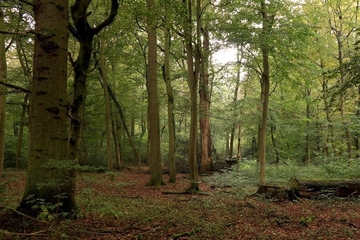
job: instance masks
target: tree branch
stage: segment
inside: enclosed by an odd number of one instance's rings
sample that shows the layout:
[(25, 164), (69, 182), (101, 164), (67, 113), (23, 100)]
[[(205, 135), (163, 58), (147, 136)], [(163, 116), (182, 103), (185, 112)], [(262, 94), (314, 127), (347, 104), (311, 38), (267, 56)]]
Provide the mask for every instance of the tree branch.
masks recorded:
[(114, 20), (118, 12), (119, 4), (117, 1), (118, 0), (112, 0), (111, 3), (111, 8), (109, 16), (95, 28), (93, 29), (94, 33), (94, 35), (101, 31), (102, 29), (111, 24)]
[(23, 0), (19, 0), (19, 2), (21, 2), (30, 6), (34, 6), (34, 3), (31, 1)]
[(30, 30), (22, 32), (15, 32), (0, 30), (0, 34), (10, 34), (25, 35), (30, 33), (37, 34), (39, 34), (34, 31), (35, 30)]
[(8, 83), (6, 83), (2, 81), (0, 81), (0, 85), (1, 85), (14, 89), (22, 91), (27, 93), (31, 93), (32, 92), (28, 89), (24, 88), (20, 86), (15, 85)]

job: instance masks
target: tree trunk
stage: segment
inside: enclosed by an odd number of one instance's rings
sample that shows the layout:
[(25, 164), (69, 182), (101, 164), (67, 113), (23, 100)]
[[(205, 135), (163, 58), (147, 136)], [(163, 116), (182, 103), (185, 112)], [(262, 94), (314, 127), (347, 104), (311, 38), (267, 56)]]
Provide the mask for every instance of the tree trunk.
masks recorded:
[[(25, 123), (25, 119), (26, 113), (28, 109), (28, 102), (30, 95), (29, 93), (26, 93), (24, 97), (20, 119), (19, 131), (17, 144), (16, 153), (16, 168), (19, 169), (21, 168), (20, 157), (21, 159), (21, 152), (23, 133)], [(20, 64), (26, 78), (29, 82), (29, 86), (31, 83), (32, 74), (24, 56), (22, 46), (19, 36), (16, 36), (16, 49)], [(20, 14), (19, 18), (21, 18), (23, 14)]]
[[(326, 126), (327, 130), (326, 137), (326, 141), (324, 145), (324, 155), (328, 157), (328, 156), (333, 155), (334, 151), (333, 136), (333, 124), (331, 118), (331, 107), (328, 99), (329, 95), (328, 84), (328, 80), (325, 74), (322, 74), (321, 82), (322, 88), (322, 94), (326, 116), (327, 122)], [(324, 65), (324, 61), (320, 58), (320, 67), (324, 73), (326, 70)]]
[(274, 119), (271, 117), (270, 117), (272, 121), (271, 120), (270, 128), (270, 132), (272, 144), (275, 152), (275, 162), (277, 165), (280, 161), (279, 151), (278, 150), (277, 143), (275, 135), (276, 130), (276, 126), (274, 122)]
[[(0, 85), (0, 174), (4, 173), (3, 172), (4, 159), (5, 143), (5, 128), (6, 106), (6, 87), (2, 85)], [(5, 40), (5, 36), (4, 34), (0, 34), (0, 81), (5, 82), (6, 84), (7, 78), (7, 70), (6, 57)], [(5, 26), (4, 17), (1, 7), (0, 9), (0, 29), (5, 29)], [(0, 181), (1, 183), (1, 178)]]
[(70, 31), (79, 42), (79, 53), (76, 61), (72, 63), (74, 70), (73, 99), (69, 109), (69, 114), (71, 118), (71, 124), (69, 140), (69, 158), (79, 160), (80, 156), (81, 140), (83, 125), (84, 110), (86, 94), (86, 86), (87, 76), (89, 69), (92, 51), (93, 38), (97, 34), (105, 27), (111, 24), (117, 14), (119, 5), (117, 0), (111, 0), (111, 9), (109, 15), (105, 20), (94, 27), (90, 26), (87, 18), (92, 12), (88, 13), (87, 10), (91, 1), (87, 0), (77, 0), (71, 7), (71, 15), (75, 26), (69, 25)]
[(115, 164), (115, 168), (118, 170), (122, 169), (121, 168), (121, 154), (120, 145), (117, 128), (115, 116), (114, 118), (114, 115), (112, 111), (111, 116), (111, 126), (113, 139), (115, 151), (116, 160)]
[(262, 75), (262, 85), (261, 83), (262, 89), (262, 115), (260, 124), (259, 128), (258, 143), (258, 161), (260, 165), (260, 169), (259, 184), (264, 186), (265, 182), (265, 176), (266, 154), (266, 138), (267, 120), (269, 100), (270, 79), (269, 58), (269, 53), (267, 40), (270, 33), (272, 23), (270, 22), (272, 21), (267, 12), (265, 0), (261, 0), (261, 11), (263, 19), (262, 29), (263, 39), (261, 50), (262, 54), (262, 68), (263, 66)]
[[(311, 149), (310, 142), (310, 136), (309, 131), (310, 123), (308, 120), (306, 124), (307, 128), (306, 139), (305, 138), (306, 144), (305, 151), (305, 155), (303, 159), (304, 163), (309, 164), (310, 162), (311, 157), (310, 154)], [(307, 119), (310, 119), (310, 105), (309, 101), (311, 94), (311, 89), (307, 88), (305, 89), (307, 98), (306, 109), (306, 115)]]
[(184, 9), (186, 9), (186, 15), (184, 21), (185, 46), (186, 54), (186, 59), (188, 78), (188, 84), (190, 92), (190, 102), (191, 106), (190, 113), (190, 129), (189, 152), (190, 177), (191, 183), (188, 191), (199, 191), (198, 177), (197, 154), (196, 150), (198, 130), (197, 127), (197, 90), (198, 69), (200, 59), (197, 56), (194, 65), (193, 59), (194, 53), (193, 55), (192, 32), (191, 28), (193, 24), (192, 21), (192, 0), (183, 0), (184, 5)]
[(203, 48), (201, 52), (201, 58), (202, 60), (200, 78), (200, 86), (199, 90), (200, 102), (200, 107), (199, 111), (200, 115), (200, 127), (201, 149), (201, 162), (200, 171), (202, 172), (213, 171), (213, 163), (211, 153), (212, 153), (211, 149), (212, 143), (210, 127), (210, 118), (209, 114), (210, 108), (210, 102), (211, 102), (209, 90), (209, 75), (208, 71), (209, 65), (209, 50), (210, 44), (209, 37), (209, 33), (207, 29), (203, 28), (202, 32), (203, 40)]
[(38, 34), (35, 37), (34, 62), (33, 70), (32, 95), (30, 101), (30, 138), (28, 166), (26, 184), (23, 198), (18, 209), (29, 214), (35, 216), (43, 210), (39, 208), (33, 208), (34, 204), (39, 205), (39, 203), (33, 201), (37, 199), (42, 199), (48, 204), (55, 206), (54, 213), (67, 213), (71, 215), (75, 209), (75, 172), (73, 168), (74, 161), (67, 161), (67, 111), (66, 107), (67, 87), (67, 78), (68, 10), (68, 2), (61, 0), (54, 0), (50, 2), (43, 0), (34, 0), (35, 30)]
[(102, 32), (101, 35), (101, 43), (99, 57), (99, 66), (100, 74), (102, 78), (103, 82), (104, 97), (105, 103), (105, 121), (107, 145), (107, 153), (108, 171), (112, 171), (113, 169), (112, 149), (111, 144), (111, 115), (110, 102), (108, 90), (108, 83), (106, 67), (105, 62), (105, 52), (104, 48), (106, 36), (104, 32)]
[(126, 121), (122, 108), (120, 104), (117, 100), (115, 95), (111, 89), (109, 85), (108, 86), (108, 91), (110, 96), (118, 110), (121, 120), (123, 128), (130, 144), (133, 150), (135, 160), (140, 161), (140, 156), (136, 148), (129, 130), (127, 126)]
[[(343, 42), (349, 37), (351, 32), (348, 33), (344, 32), (344, 28), (343, 24), (342, 15), (343, 13), (340, 6), (338, 5), (332, 10), (336, 16), (328, 18), (328, 22), (332, 31), (330, 31), (334, 34), (337, 44), (338, 49), (338, 54), (337, 58), (339, 71), (340, 77), (339, 75), (340, 88), (344, 88), (343, 87), (345, 83), (346, 68), (344, 65), (344, 57), (343, 50), (344, 52)], [(340, 115), (343, 127), (345, 131), (345, 135), (347, 148), (348, 157), (352, 159), (352, 143), (349, 128), (347, 125), (347, 120), (345, 116), (345, 92), (342, 91), (340, 94)], [(357, 16), (357, 12), (356, 14), (355, 16)]]
[(170, 24), (168, 4), (166, 1), (165, 9), (166, 13), (165, 26), (166, 24), (165, 31), (165, 45), (164, 56), (163, 77), (166, 85), (167, 101), (167, 111), (168, 121), (169, 143), (169, 173), (170, 177), (169, 182), (176, 182), (176, 177), (175, 154), (175, 130), (174, 107), (174, 99), (173, 92), (171, 84), (170, 71), (170, 44), (171, 40), (170, 31)]
[[(356, 158), (359, 158), (360, 156), (360, 132), (358, 129), (355, 134), (354, 138), (356, 153)], [(359, 83), (357, 87), (358, 88), (357, 95), (358, 93), (357, 105), (356, 118), (359, 122), (360, 118), (360, 85)]]
[(230, 142), (230, 134), (227, 132), (225, 132), (226, 136), (225, 134), (225, 156), (228, 156), (226, 157), (230, 156), (230, 146), (229, 148)]
[(148, 44), (148, 55), (147, 78), (148, 104), (148, 118), (149, 122), (148, 129), (149, 137), (148, 135), (149, 143), (149, 152), (148, 159), (150, 175), (150, 179), (147, 186), (159, 186), (164, 184), (162, 176), (162, 163), (160, 151), (160, 140), (159, 117), (158, 87), (157, 72), (157, 48), (156, 37), (157, 39), (156, 26), (157, 20), (156, 11), (155, 0), (147, 0), (147, 7), (148, 13), (147, 22)]
[(21, 168), (21, 164), (20, 160), (21, 156), (21, 151), (23, 134), (25, 122), (25, 118), (28, 107), (28, 102), (29, 96), (28, 92), (25, 96), (23, 101), (21, 114), (20, 118), (18, 138), (16, 150), (16, 168), (19, 169)]
[(243, 161), (242, 160), (242, 150), (241, 143), (242, 131), (241, 124), (239, 124), (238, 127), (238, 137), (237, 148), (237, 152), (236, 156), (237, 162)]

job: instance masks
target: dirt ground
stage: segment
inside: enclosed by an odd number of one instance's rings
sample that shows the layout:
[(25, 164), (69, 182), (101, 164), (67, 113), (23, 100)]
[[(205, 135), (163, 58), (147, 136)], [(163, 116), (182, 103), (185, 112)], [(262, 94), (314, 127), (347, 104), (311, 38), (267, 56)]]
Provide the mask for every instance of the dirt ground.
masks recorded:
[(77, 202), (79, 210), (78, 218), (73, 220), (59, 220), (45, 221), (15, 214), (11, 209), (15, 209), (21, 198), (25, 183), (25, 173), (21, 171), (7, 171), (5, 177), (5, 191), (0, 194), (0, 239), (141, 239), (319, 239), (360, 239), (360, 199), (329, 199), (315, 200), (303, 199), (299, 202), (293, 202), (287, 201), (279, 202), (252, 196), (239, 196), (231, 186), (224, 188), (211, 186), (204, 181), (200, 181), (201, 194), (181, 194), (189, 184), (188, 174), (177, 174), (177, 183), (168, 183), (168, 176), (164, 175), (165, 185), (158, 188), (146, 186), (149, 176), (145, 170), (139, 171), (135, 169), (125, 169), (115, 173), (83, 173), (77, 177)]

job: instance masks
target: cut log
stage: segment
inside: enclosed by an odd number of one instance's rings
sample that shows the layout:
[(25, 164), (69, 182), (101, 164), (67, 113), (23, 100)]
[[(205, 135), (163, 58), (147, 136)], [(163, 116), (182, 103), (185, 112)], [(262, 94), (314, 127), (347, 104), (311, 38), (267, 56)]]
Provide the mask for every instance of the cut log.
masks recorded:
[(291, 178), (289, 184), (290, 188), (297, 196), (305, 198), (314, 198), (335, 197), (360, 197), (360, 179), (350, 180), (299, 180), (295, 178)]

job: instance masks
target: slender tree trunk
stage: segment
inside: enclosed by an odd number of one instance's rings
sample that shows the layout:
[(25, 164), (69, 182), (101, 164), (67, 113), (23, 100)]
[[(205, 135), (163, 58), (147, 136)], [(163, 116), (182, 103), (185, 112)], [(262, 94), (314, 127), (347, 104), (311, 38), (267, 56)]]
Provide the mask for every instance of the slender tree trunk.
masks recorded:
[[(235, 84), (234, 94), (233, 97), (233, 101), (234, 103), (239, 99), (238, 94), (239, 96), (240, 80), (240, 75), (242, 56), (242, 48), (239, 48), (239, 45), (237, 48), (237, 60), (238, 64), (237, 69), (237, 76)], [(237, 125), (238, 124), (233, 124), (233, 126), (230, 133), (230, 137), (229, 141), (230, 141), (229, 151), (228, 158), (230, 158), (230, 160), (233, 156), (233, 148), (235, 137), (235, 129)]]
[(112, 147), (111, 146), (111, 115), (110, 102), (108, 90), (108, 83), (106, 67), (105, 60), (105, 50), (104, 48), (106, 36), (104, 32), (102, 32), (101, 35), (101, 41), (99, 57), (99, 68), (101, 77), (102, 77), (104, 93), (105, 107), (105, 125), (106, 129), (107, 149), (108, 170), (111, 171), (113, 170)]
[(166, 85), (167, 99), (167, 112), (168, 120), (169, 142), (169, 169), (170, 177), (169, 182), (176, 182), (176, 177), (175, 154), (175, 130), (174, 107), (174, 99), (173, 92), (171, 84), (170, 71), (170, 41), (171, 43), (170, 34), (170, 26), (169, 13), (168, 4), (165, 7), (166, 14), (165, 25), (166, 25), (165, 30), (165, 45), (164, 56), (163, 77)]
[(238, 127), (238, 135), (237, 150), (236, 158), (238, 162), (241, 161), (242, 161), (242, 152), (241, 141), (242, 131), (241, 124), (239, 124)]
[(235, 133), (235, 128), (234, 126), (236, 125), (233, 125), (230, 132), (229, 137), (229, 150), (227, 155), (230, 160), (233, 156), (233, 151), (234, 151), (233, 149)]
[[(342, 122), (345, 132), (346, 141), (348, 156), (350, 158), (352, 158), (352, 143), (349, 128), (347, 125), (347, 121), (345, 115), (345, 94), (341, 92), (340, 101), (340, 114)], [(339, 29), (341, 30), (337, 31), (336, 38), (338, 46), (338, 60), (340, 72), (340, 85), (341, 89), (342, 87), (345, 83), (345, 71), (343, 61), (344, 60), (343, 53), (343, 47), (342, 40), (341, 38), (343, 34), (342, 29)], [(340, 28), (342, 28), (342, 26), (340, 23)]]
[[(20, 116), (19, 131), (17, 144), (16, 153), (16, 168), (19, 169), (21, 168), (20, 157), (21, 159), (21, 152), (23, 133), (25, 122), (25, 118), (28, 107), (29, 93), (26, 93), (24, 97), (21, 114)], [(27, 63), (26, 64), (26, 59), (23, 53), (22, 45), (19, 36), (16, 36), (16, 49), (20, 64), (26, 78), (29, 82), (29, 86), (31, 83), (32, 74)], [(23, 17), (21, 13), (20, 18)]]
[(201, 147), (201, 164), (200, 171), (202, 172), (213, 171), (213, 163), (211, 153), (212, 153), (211, 149), (212, 143), (210, 125), (210, 118), (209, 114), (210, 108), (210, 102), (211, 102), (209, 90), (209, 75), (208, 71), (209, 65), (209, 53), (210, 43), (208, 30), (204, 27), (202, 31), (203, 35), (203, 48), (201, 52), (202, 62), (201, 66), (199, 94), (200, 98), (200, 110), (199, 108), (200, 116), (200, 125)]
[[(359, 158), (360, 156), (360, 134), (359, 130), (357, 130), (354, 139), (356, 151), (356, 158)], [(357, 106), (356, 117), (358, 120), (359, 122), (360, 118), (360, 85), (359, 83), (357, 87), (358, 89), (358, 93)]]
[(28, 107), (28, 105), (29, 93), (25, 94), (22, 106), (22, 110), (21, 112), (18, 138), (17, 142), (16, 153), (16, 168), (19, 169), (21, 168), (21, 161), (20, 163), (21, 155), (21, 151), (23, 135), (24, 128), (25, 122), (25, 118)]
[[(6, 90), (5, 86), (1, 85), (0, 86), (0, 174), (4, 173), (3, 172), (4, 159), (5, 143), (5, 129), (6, 107)], [(5, 82), (7, 81), (7, 68), (6, 57), (5, 40), (5, 36), (4, 34), (0, 34), (0, 81)], [(0, 29), (5, 29), (4, 15), (3, 14), (1, 7), (0, 8)], [(0, 181), (1, 183), (1, 178)]]
[(122, 169), (121, 168), (121, 155), (119, 139), (118, 134), (116, 122), (116, 120), (112, 111), (111, 116), (111, 123), (112, 135), (114, 144), (116, 160), (115, 163), (115, 168), (118, 170)]
[(225, 134), (226, 134), (225, 137), (225, 155), (227, 158), (230, 154), (230, 146), (229, 148), (230, 144), (230, 135), (227, 131)]
[(278, 150), (277, 143), (275, 135), (276, 129), (276, 123), (275, 125), (274, 120), (271, 116), (270, 119), (271, 117), (270, 131), (271, 139), (275, 153), (275, 162), (277, 165), (280, 161), (279, 151)]
[(68, 213), (71, 215), (76, 208), (75, 203), (75, 172), (73, 168), (74, 161), (67, 160), (67, 111), (66, 107), (67, 89), (67, 58), (68, 54), (67, 50), (68, 40), (68, 2), (63, 0), (54, 0), (51, 2), (43, 0), (34, 0), (35, 28), (36, 33), (35, 40), (32, 93), (30, 104), (30, 138), (28, 166), (26, 184), (23, 198), (20, 204), (20, 210), (29, 214), (35, 216), (43, 210), (39, 208), (34, 208), (34, 203), (30, 202), (39, 199), (43, 199), (46, 203), (57, 207), (52, 212), (59, 213)]
[(129, 142), (131, 147), (133, 150), (135, 160), (140, 161), (140, 156), (137, 150), (131, 135), (128, 127), (126, 123), (126, 121), (122, 108), (120, 104), (117, 100), (115, 95), (111, 89), (109, 85), (108, 86), (108, 91), (110, 96), (118, 110), (122, 124), (124, 130)]
[[(326, 136), (326, 140), (324, 148), (324, 155), (327, 156), (333, 155), (334, 151), (333, 136), (333, 126), (331, 116), (331, 107), (329, 103), (328, 97), (329, 93), (328, 86), (328, 81), (325, 75), (326, 74), (323, 74), (321, 79), (322, 91), (322, 95), (324, 103), (325, 110), (327, 122), (326, 127), (327, 131)], [(324, 62), (321, 58), (320, 63), (320, 67), (325, 73), (325, 69)]]
[(261, 11), (263, 19), (262, 26), (263, 41), (261, 49), (262, 55), (262, 68), (263, 66), (262, 75), (262, 100), (263, 98), (262, 105), (262, 115), (259, 129), (258, 150), (258, 161), (260, 164), (260, 171), (259, 184), (264, 186), (265, 182), (265, 176), (266, 154), (266, 141), (267, 121), (269, 101), (270, 79), (269, 54), (267, 39), (270, 32), (272, 21), (268, 13), (266, 8), (266, 4), (265, 0), (261, 0)]
[(148, 102), (148, 117), (149, 123), (148, 128), (149, 132), (149, 152), (148, 159), (150, 174), (150, 179), (147, 186), (159, 186), (164, 184), (162, 176), (162, 163), (160, 151), (160, 139), (159, 116), (158, 88), (157, 71), (157, 45), (156, 41), (157, 37), (156, 26), (157, 20), (156, 11), (155, 0), (147, 0), (147, 7), (148, 13), (147, 22), (148, 44), (148, 55), (147, 78)]
[(190, 130), (189, 151), (189, 155), (190, 175), (191, 183), (188, 191), (199, 191), (198, 177), (197, 154), (196, 150), (198, 130), (197, 127), (197, 86), (199, 57), (195, 57), (195, 65), (193, 61), (193, 55), (192, 32), (191, 28), (193, 24), (192, 21), (192, 0), (183, 0), (184, 8), (186, 10), (186, 14), (184, 24), (185, 42), (186, 58), (188, 77), (188, 84), (190, 92), (190, 102), (191, 106), (190, 113)]
[[(309, 164), (310, 162), (311, 157), (310, 154), (311, 149), (310, 142), (310, 136), (309, 132), (307, 132), (305, 141), (306, 139), (305, 155), (303, 159), (304, 163)], [(306, 115), (307, 119), (310, 119), (310, 105), (309, 100), (307, 100), (306, 109)], [(308, 88), (305, 90), (306, 92), (307, 99), (310, 99), (311, 91), (312, 90)], [(310, 124), (308, 120), (306, 124), (307, 128), (307, 131), (309, 131)]]

